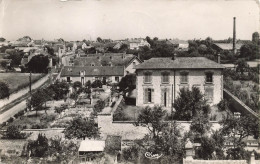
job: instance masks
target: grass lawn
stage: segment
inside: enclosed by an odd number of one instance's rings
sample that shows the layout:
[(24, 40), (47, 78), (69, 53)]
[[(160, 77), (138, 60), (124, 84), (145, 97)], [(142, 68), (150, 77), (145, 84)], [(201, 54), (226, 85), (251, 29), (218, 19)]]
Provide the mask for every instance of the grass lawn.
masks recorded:
[[(18, 90), (27, 86), (28, 86), (29, 82), (29, 73), (0, 73), (0, 81), (4, 81), (5, 82), (9, 85), (10, 91), (10, 93), (12, 93)], [(38, 74), (32, 74), (32, 83), (36, 81), (45, 75), (46, 74), (42, 74), (36, 73)]]

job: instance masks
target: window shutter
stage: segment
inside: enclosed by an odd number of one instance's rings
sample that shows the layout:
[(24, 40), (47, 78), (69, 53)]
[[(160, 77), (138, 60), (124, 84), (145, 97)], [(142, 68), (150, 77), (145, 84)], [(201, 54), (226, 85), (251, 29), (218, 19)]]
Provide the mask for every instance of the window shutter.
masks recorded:
[(143, 97), (144, 103), (147, 103), (148, 101), (148, 88), (145, 88), (143, 92)]
[(161, 105), (164, 106), (164, 89), (161, 89)]
[(151, 97), (152, 103), (154, 103), (154, 89), (151, 89), (152, 94), (151, 92), (152, 99)]
[(170, 102), (171, 104), (170, 99), (170, 95), (169, 88), (167, 88), (166, 91), (167, 95), (166, 93), (167, 97), (166, 99), (167, 103), (167, 107), (170, 107)]

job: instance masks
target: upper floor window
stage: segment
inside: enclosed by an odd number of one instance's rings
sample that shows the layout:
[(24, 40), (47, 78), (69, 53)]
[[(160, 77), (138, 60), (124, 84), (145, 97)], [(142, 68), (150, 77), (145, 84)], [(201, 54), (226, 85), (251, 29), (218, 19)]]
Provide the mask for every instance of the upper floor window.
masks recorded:
[(162, 75), (162, 83), (169, 83), (169, 73), (167, 72), (163, 72)]
[(116, 83), (117, 82), (119, 82), (119, 77), (117, 75), (115, 78)]
[(145, 73), (144, 74), (144, 83), (151, 83), (152, 81), (152, 75), (151, 77), (152, 73), (148, 72), (147, 72)]
[(207, 72), (206, 75), (206, 83), (213, 83), (213, 73), (209, 72)]
[(136, 64), (136, 62), (133, 62), (134, 67)]
[(180, 75), (180, 83), (183, 84), (187, 84), (188, 82), (188, 74), (190, 73), (186, 72), (181, 72)]

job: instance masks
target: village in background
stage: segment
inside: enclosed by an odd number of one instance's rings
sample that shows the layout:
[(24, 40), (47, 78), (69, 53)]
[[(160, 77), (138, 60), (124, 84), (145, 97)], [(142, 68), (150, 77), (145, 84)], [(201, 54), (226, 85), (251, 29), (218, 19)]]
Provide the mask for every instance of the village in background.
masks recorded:
[(187, 164), (212, 163), (260, 164), (259, 127), (259, 59), (260, 49), (259, 32), (253, 32), (251, 40), (241, 40), (236, 37), (236, 18), (233, 17), (233, 37), (222, 40), (215, 40), (209, 36), (204, 39), (182, 40), (171, 38), (163, 39), (155, 37), (137, 38), (129, 38), (121, 40), (104, 39), (99, 37), (95, 40), (67, 41), (61, 38), (52, 41), (43, 39), (37, 40), (29, 36), (25, 36), (14, 41), (10, 41), (0, 37), (0, 121), (1, 125), (0, 154), (1, 163), (126, 163), (182, 163)]

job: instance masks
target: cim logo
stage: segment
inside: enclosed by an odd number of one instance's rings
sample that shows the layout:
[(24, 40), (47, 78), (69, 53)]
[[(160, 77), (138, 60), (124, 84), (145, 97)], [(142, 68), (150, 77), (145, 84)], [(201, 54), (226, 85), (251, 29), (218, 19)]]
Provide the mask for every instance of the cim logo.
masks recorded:
[(158, 155), (160, 154), (154, 154), (151, 152), (146, 152), (145, 155), (146, 158), (153, 159), (157, 159), (161, 157), (162, 155), (163, 154)]

